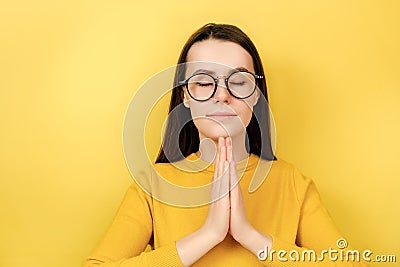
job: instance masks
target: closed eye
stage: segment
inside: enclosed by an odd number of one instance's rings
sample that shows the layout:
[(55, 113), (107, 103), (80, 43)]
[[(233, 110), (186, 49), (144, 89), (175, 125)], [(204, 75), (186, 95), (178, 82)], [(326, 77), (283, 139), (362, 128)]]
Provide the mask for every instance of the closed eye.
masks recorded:
[(240, 86), (245, 85), (246, 82), (242, 81), (244, 82), (230, 82), (231, 85), (236, 85)]
[(196, 85), (202, 87), (213, 86), (213, 83), (205, 83), (197, 82)]

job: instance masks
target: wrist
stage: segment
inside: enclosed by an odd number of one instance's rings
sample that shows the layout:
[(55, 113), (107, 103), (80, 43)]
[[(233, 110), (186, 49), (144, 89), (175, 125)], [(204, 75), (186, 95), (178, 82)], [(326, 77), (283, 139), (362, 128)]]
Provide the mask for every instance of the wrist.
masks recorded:
[(250, 251), (255, 255), (257, 256), (257, 253), (261, 250), (266, 248), (271, 249), (272, 245), (272, 237), (268, 235), (262, 233), (258, 231), (254, 228), (252, 227), (251, 231), (249, 231), (245, 237), (241, 240), (242, 242), (237, 241), (244, 247)]
[(223, 236), (212, 230), (212, 228), (204, 226), (198, 230), (199, 235), (203, 236), (203, 237), (212, 248), (224, 240), (225, 236)]
[(246, 247), (246, 244), (250, 242), (252, 242), (253, 237), (257, 231), (252, 225), (248, 224), (243, 224), (245, 225), (241, 226), (241, 231), (237, 233), (233, 236), (234, 239), (243, 246)]
[(181, 261), (184, 266), (189, 266), (191, 265), (204, 255), (211, 249), (218, 244), (215, 237), (212, 233), (203, 227), (189, 235), (184, 237), (176, 242), (176, 248)]

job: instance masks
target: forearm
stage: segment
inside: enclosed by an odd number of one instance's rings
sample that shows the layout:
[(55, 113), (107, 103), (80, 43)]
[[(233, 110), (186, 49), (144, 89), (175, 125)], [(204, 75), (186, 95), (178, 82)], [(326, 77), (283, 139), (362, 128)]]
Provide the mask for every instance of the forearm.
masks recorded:
[(177, 241), (176, 242), (176, 248), (179, 256), (184, 266), (190, 266), (199, 259), (220, 242), (218, 239), (209, 232), (204, 229), (206, 228), (200, 228), (200, 229), (185, 237)]

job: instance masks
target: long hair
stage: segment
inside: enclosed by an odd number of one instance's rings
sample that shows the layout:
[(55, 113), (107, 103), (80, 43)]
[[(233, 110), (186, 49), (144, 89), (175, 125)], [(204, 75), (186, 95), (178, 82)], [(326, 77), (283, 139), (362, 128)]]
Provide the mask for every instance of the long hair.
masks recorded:
[[(174, 84), (169, 109), (169, 114), (166, 128), (161, 147), (155, 163), (161, 163), (176, 162), (193, 153), (199, 151), (199, 134), (197, 129), (191, 118), (190, 110), (183, 107), (183, 86), (178, 83), (185, 79), (185, 64), (188, 52), (192, 45), (198, 42), (209, 39), (213, 39), (232, 42), (237, 44), (244, 48), (251, 56), (253, 61), (255, 73), (259, 75), (265, 76), (261, 60), (254, 44), (246, 34), (236, 26), (225, 24), (208, 23), (195, 32), (188, 40), (184, 46), (178, 60), (178, 66), (175, 73)], [(246, 139), (246, 146), (249, 153), (255, 154), (266, 160), (276, 160), (273, 151), (271, 143), (270, 122), (266, 79), (257, 79), (257, 86), (267, 101), (258, 101), (253, 110), (253, 114), (250, 123), (246, 128), (248, 139)], [(175, 108), (179, 109), (172, 112)]]

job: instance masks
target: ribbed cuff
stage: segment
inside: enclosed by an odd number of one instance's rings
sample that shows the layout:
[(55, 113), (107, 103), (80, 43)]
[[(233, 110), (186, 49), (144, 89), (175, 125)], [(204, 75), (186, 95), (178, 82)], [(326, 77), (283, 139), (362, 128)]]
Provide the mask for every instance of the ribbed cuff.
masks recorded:
[(148, 266), (161, 267), (184, 267), (179, 256), (177, 251), (176, 248), (175, 242), (170, 243), (170, 244), (160, 247), (153, 251), (147, 253), (151, 254), (153, 255), (148, 255), (147, 260)]

